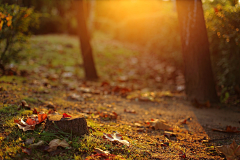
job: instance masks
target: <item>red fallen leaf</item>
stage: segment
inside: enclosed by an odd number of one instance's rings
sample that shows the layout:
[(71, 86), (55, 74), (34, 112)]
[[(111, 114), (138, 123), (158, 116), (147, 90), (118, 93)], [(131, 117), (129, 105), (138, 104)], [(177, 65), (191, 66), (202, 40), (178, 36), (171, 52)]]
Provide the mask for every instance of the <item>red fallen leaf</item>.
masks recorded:
[(214, 9), (215, 13), (219, 12), (219, 11), (215, 6)]
[(226, 132), (232, 132), (230, 133), (240, 132), (240, 131), (237, 130), (237, 127), (227, 126), (226, 127)]
[(30, 155), (31, 153), (31, 149), (21, 146), (22, 152), (27, 154)]
[(73, 117), (65, 113), (63, 113), (63, 118), (71, 117)]
[(49, 110), (48, 114), (54, 114), (56, 112), (53, 110)]
[(47, 114), (38, 114), (38, 123), (37, 124), (41, 123), (43, 121), (47, 118)]
[(181, 151), (180, 152), (179, 154), (178, 154), (180, 158), (184, 158), (185, 159), (186, 158), (186, 154)]
[(36, 125), (38, 123), (36, 121), (31, 118), (28, 118), (26, 121), (27, 124), (30, 125)]
[(168, 147), (169, 145), (169, 143), (167, 141), (166, 143), (162, 143), (161, 146), (162, 147)]
[(117, 113), (113, 111), (112, 114), (115, 115), (111, 118), (116, 119), (117, 119), (118, 115)]
[(110, 84), (108, 82), (104, 81), (103, 83), (102, 81), (101, 87), (105, 86), (109, 86)]
[(187, 120), (188, 119), (184, 119), (181, 123), (182, 124), (186, 124)]
[(37, 112), (37, 111), (34, 107), (33, 114), (38, 114), (40, 112)]

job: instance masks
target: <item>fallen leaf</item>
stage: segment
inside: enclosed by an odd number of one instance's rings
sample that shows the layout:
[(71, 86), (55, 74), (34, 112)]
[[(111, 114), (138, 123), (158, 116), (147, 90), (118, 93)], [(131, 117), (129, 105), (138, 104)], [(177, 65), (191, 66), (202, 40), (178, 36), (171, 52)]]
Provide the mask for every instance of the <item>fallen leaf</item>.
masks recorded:
[(32, 138), (28, 139), (30, 138), (26, 139), (25, 144), (28, 145), (33, 143), (35, 139), (33, 136)]
[(35, 125), (29, 125), (21, 119), (19, 120), (14, 120), (14, 124), (15, 122), (21, 130), (22, 129), (24, 130), (22, 131), (33, 130), (35, 129)]
[(30, 118), (29, 117), (26, 121), (27, 124), (30, 125), (36, 125), (37, 123), (34, 119)]
[(188, 118), (181, 120), (177, 123), (181, 124), (179, 125), (184, 124), (188, 124), (186, 123), (192, 121), (192, 120), (191, 116), (190, 118), (189, 116)]
[(63, 118), (71, 117), (73, 117), (65, 113), (63, 113)]
[(235, 160), (240, 159), (240, 146), (236, 144), (235, 140), (231, 143), (233, 144), (228, 145), (218, 146), (217, 149), (225, 155), (227, 160)]
[(56, 106), (51, 102), (47, 102), (45, 106), (46, 108), (51, 109), (55, 111), (56, 111)]
[(121, 157), (123, 156), (111, 154), (105, 155), (107, 154), (102, 154), (96, 153), (98, 154), (94, 154), (90, 156), (86, 157), (86, 159), (84, 160), (103, 160), (101, 159), (107, 160), (111, 160), (116, 159), (125, 160), (125, 158)]
[(46, 151), (50, 152), (56, 150), (58, 146), (65, 147), (63, 148), (70, 147), (68, 143), (67, 143), (65, 139), (63, 140), (57, 139), (53, 139), (55, 140), (50, 141), (49, 145), (49, 149)]
[(180, 152), (179, 154), (178, 154), (180, 158), (184, 158), (185, 159), (186, 158), (186, 154), (181, 151)]
[(137, 114), (136, 113), (136, 112), (137, 111), (133, 110), (124, 109), (124, 112), (129, 113)]
[(29, 106), (25, 100), (22, 100), (21, 103), (22, 107), (28, 107)]
[(99, 154), (103, 154), (107, 155), (111, 153), (108, 151), (103, 151), (103, 150), (99, 148), (95, 148), (95, 150), (94, 151)]
[(161, 121), (157, 119), (155, 120), (150, 121), (150, 125), (156, 129), (154, 130), (159, 130), (157, 129), (163, 130), (167, 130), (172, 131), (173, 129), (168, 125), (167, 125), (165, 121), (161, 120)]
[(37, 143), (35, 143), (28, 146), (31, 148), (35, 148), (40, 146), (44, 144), (44, 142), (45, 141), (41, 140)]
[(162, 142), (161, 147), (168, 147), (169, 145), (169, 143), (167, 142), (163, 143)]
[(77, 94), (74, 93), (70, 95), (69, 94), (68, 99), (78, 101), (84, 101), (84, 97), (81, 96)]
[(101, 84), (101, 87), (108, 86), (110, 86), (110, 83), (105, 81), (104, 80)]
[(170, 140), (177, 140), (177, 136), (176, 135), (165, 131), (164, 134), (165, 137)]
[(38, 124), (45, 120), (47, 118), (47, 114), (38, 114)]
[(114, 134), (110, 134), (102, 133), (104, 134), (103, 138), (106, 139), (107, 139), (113, 142), (119, 142), (127, 146), (129, 146), (130, 145), (128, 141), (127, 140), (123, 140), (122, 136), (117, 132), (112, 133)]
[(228, 133), (240, 133), (240, 132), (237, 128), (237, 127), (228, 126), (227, 125), (225, 130), (217, 129), (213, 129), (211, 130), (221, 132)]
[(118, 116), (119, 115), (115, 112), (102, 112), (98, 113), (100, 117), (104, 120), (116, 120)]
[(30, 155), (31, 153), (31, 149), (21, 146), (22, 152), (27, 154)]
[(46, 119), (47, 118), (47, 114), (39, 114), (36, 116), (37, 115), (33, 115), (29, 117), (28, 118), (25, 123), (23, 120), (23, 119), (16, 120), (15, 118), (14, 123), (16, 123), (20, 129), (23, 129), (23, 131), (32, 130), (36, 129), (35, 128), (35, 125), (40, 123)]
[(34, 108), (33, 113), (34, 114), (38, 114), (37, 110)]
[(19, 109), (23, 108), (24, 109), (30, 110), (31, 108), (30, 107), (25, 100), (22, 100), (21, 102), (21, 106), (19, 106)]
[(143, 126), (139, 123), (134, 123), (134, 126), (138, 127), (142, 127)]

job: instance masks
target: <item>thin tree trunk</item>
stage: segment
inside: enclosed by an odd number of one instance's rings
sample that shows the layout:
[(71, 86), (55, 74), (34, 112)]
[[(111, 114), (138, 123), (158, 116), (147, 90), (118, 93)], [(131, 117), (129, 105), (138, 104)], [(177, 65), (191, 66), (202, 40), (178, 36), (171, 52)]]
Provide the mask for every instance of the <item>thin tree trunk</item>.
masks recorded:
[[(88, 20), (89, 24), (88, 27), (90, 32), (92, 33), (94, 29), (94, 25), (95, 13), (95, 4), (96, 6), (95, 2), (96, 4), (95, 0), (92, 0), (88, 3), (90, 3), (89, 10), (89, 22)], [(92, 38), (92, 35), (91, 36)]]
[(77, 12), (78, 28), (78, 32), (80, 40), (81, 46), (81, 51), (83, 59), (84, 68), (85, 74), (85, 78), (88, 79), (93, 80), (91, 79), (96, 79), (98, 78), (94, 62), (93, 57), (92, 50), (90, 42), (90, 38), (89, 33), (87, 29), (86, 18), (84, 8), (84, 0), (76, 0), (75, 3)]
[(201, 0), (177, 0), (177, 10), (181, 33), (182, 49), (183, 58), (184, 62), (185, 79), (186, 83), (186, 93), (189, 99), (194, 99), (202, 101), (218, 102), (218, 98), (216, 92), (211, 63), (210, 56), (209, 45), (205, 23), (203, 12), (202, 4)]

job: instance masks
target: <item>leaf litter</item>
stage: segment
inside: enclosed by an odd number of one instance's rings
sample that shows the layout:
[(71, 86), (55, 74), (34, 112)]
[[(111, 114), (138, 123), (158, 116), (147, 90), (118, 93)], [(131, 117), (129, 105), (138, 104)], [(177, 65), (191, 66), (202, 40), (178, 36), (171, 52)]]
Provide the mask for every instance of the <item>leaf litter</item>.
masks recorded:
[[(159, 62), (153, 60), (149, 60), (150, 57), (145, 57), (148, 63), (138, 58), (136, 63), (132, 64), (132, 70), (138, 77), (134, 79), (131, 78), (128, 73), (123, 73), (121, 74), (128, 78), (120, 80), (116, 78), (118, 82), (114, 84), (110, 82), (102, 83), (102, 85), (98, 83), (97, 85), (90, 82), (79, 81), (80, 85), (74, 90), (75, 94), (83, 96), (83, 93), (91, 94), (81, 101), (76, 100), (73, 104), (64, 104), (63, 101), (57, 103), (63, 112), (60, 113), (67, 113), (71, 114), (78, 109), (82, 111), (84, 107), (90, 110), (94, 110), (94, 113), (89, 113), (87, 114), (101, 115), (96, 121), (103, 124), (99, 125), (100, 127), (90, 126), (97, 131), (102, 130), (101, 126), (107, 128), (113, 121), (117, 123), (110, 126), (111, 130), (121, 128), (130, 138), (129, 142), (133, 146), (139, 143), (146, 144), (151, 144), (152, 148), (148, 146), (148, 151), (143, 151), (141, 147), (139, 154), (146, 155), (151, 151), (153, 155), (156, 151), (166, 156), (157, 155), (156, 158), (162, 157), (166, 159), (166, 157), (175, 154), (169, 159), (184, 158), (190, 158), (198, 152), (205, 150), (205, 147), (197, 142), (202, 142), (203, 137), (200, 137), (204, 134), (200, 132), (194, 133), (188, 130), (176, 129), (171, 130), (175, 122), (171, 122), (171, 116), (169, 119), (169, 124), (161, 121), (159, 117), (152, 117), (154, 122), (148, 127), (144, 122), (151, 114), (147, 115), (138, 107), (134, 108), (137, 114), (125, 114), (124, 109), (130, 103), (127, 103), (121, 106), (121, 101), (126, 101), (124, 98), (119, 100), (117, 96), (124, 97), (128, 97), (131, 102), (146, 101), (142, 103), (148, 103), (148, 107), (152, 105), (152, 102), (156, 102), (160, 105), (163, 105), (166, 110), (171, 109), (165, 99), (175, 98), (175, 93), (171, 91), (164, 93), (160, 93), (163, 91), (148, 91), (144, 93), (140, 91), (147, 86), (141, 82), (145, 81), (152, 82), (158, 80), (158, 83), (148, 83), (156, 88), (161, 87), (161, 82), (168, 81), (170, 73), (165, 74), (164, 68), (167, 68), (165, 64), (159, 65)], [(65, 92), (72, 91), (72, 86), (68, 84), (65, 88), (62, 79), (56, 88), (54, 88), (52, 82), (56, 82), (57, 76), (49, 76), (47, 80), (40, 80), (45, 78), (45, 75), (41, 73), (41, 72), (35, 72), (39, 78), (39, 85), (42, 85), (41, 90), (33, 89), (31, 94), (34, 94), (46, 100), (55, 101), (47, 97), (48, 95), (52, 96), (54, 91), (60, 90)], [(110, 103), (113, 107), (105, 112), (95, 110), (88, 104)], [(26, 127), (25, 129), (33, 127), (38, 118), (30, 117), (30, 118), (27, 122), (25, 119), (17, 120), (21, 127)], [(149, 79), (144, 78), (140, 78), (143, 70), (147, 68), (143, 68), (144, 64), (148, 68)], [(135, 122), (141, 124), (135, 126), (139, 129), (143, 128), (143, 132), (134, 132), (130, 126), (134, 125)], [(71, 73), (61, 77), (64, 79), (72, 79), (77, 77)], [(56, 106), (50, 105), (48, 106), (42, 106), (48, 109), (52, 109), (51, 113), (47, 114), (53, 114), (56, 110)], [(195, 105), (199, 108), (209, 108), (210, 104), (207, 103), (203, 105), (199, 104)], [(47, 72), (49, 66), (42, 66), (43, 72)], [(166, 112), (161, 110), (161, 117), (167, 117)], [(136, 91), (138, 95), (131, 97), (132, 91)], [(188, 124), (189, 120), (184, 119), (181, 124)], [(163, 72), (162, 74), (156, 74), (155, 70)], [(102, 153), (96, 153), (99, 155), (103, 154), (101, 158), (107, 155)], [(120, 110), (113, 110), (116, 105)], [(114, 136), (110, 134), (108, 141)], [(119, 68), (113, 71), (114, 73), (121, 69)], [(212, 152), (210, 154), (205, 157), (211, 157)], [(23, 148), (27, 152), (29, 148)], [(175, 135), (178, 141), (175, 142)], [(66, 95), (61, 97), (66, 99)], [(40, 120), (45, 118), (40, 116)], [(120, 136), (118, 140), (123, 140)], [(119, 141), (113, 140), (116, 142), (121, 144)], [(69, 72), (62, 69), (65, 73)], [(22, 107), (23, 109), (27, 109), (27, 107)], [(169, 129), (171, 132), (165, 132)], [(146, 116), (145, 119), (140, 117)], [(165, 148), (161, 150), (161, 146)], [(114, 151), (110, 150), (110, 154)], [(117, 74), (116, 77), (120, 77)], [(39, 114), (37, 111), (35, 114)], [(103, 122), (102, 120), (108, 120)], [(233, 127), (231, 130), (235, 130)], [(67, 109), (62, 109), (66, 107)], [(113, 114), (114, 111), (116, 115)], [(61, 94), (56, 95), (60, 96)]]

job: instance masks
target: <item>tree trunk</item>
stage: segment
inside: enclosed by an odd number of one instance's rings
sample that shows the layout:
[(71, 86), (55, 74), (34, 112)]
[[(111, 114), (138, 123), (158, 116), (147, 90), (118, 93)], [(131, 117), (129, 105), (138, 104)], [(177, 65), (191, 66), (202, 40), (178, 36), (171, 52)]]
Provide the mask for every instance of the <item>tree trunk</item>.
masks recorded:
[(189, 99), (195, 99), (199, 101), (203, 101), (218, 102), (218, 98), (216, 92), (211, 63), (210, 56), (209, 45), (205, 23), (203, 11), (202, 4), (201, 0), (177, 0), (177, 8), (179, 24), (181, 32), (182, 50), (183, 57), (184, 63), (185, 79), (186, 83), (186, 93)]
[(94, 3), (96, 3), (95, 0), (92, 0), (88, 2), (90, 3), (89, 6), (89, 17), (88, 15), (89, 19), (89, 23), (88, 27), (90, 32), (92, 33), (94, 29), (94, 25), (95, 13), (95, 8), (96, 4)]
[(81, 46), (81, 51), (83, 59), (84, 68), (85, 74), (85, 78), (91, 80), (96, 79), (98, 78), (94, 62), (93, 57), (92, 50), (90, 42), (90, 37), (87, 29), (86, 18), (84, 8), (84, 0), (75, 0), (75, 3), (77, 12), (78, 28), (78, 32), (80, 40)]

